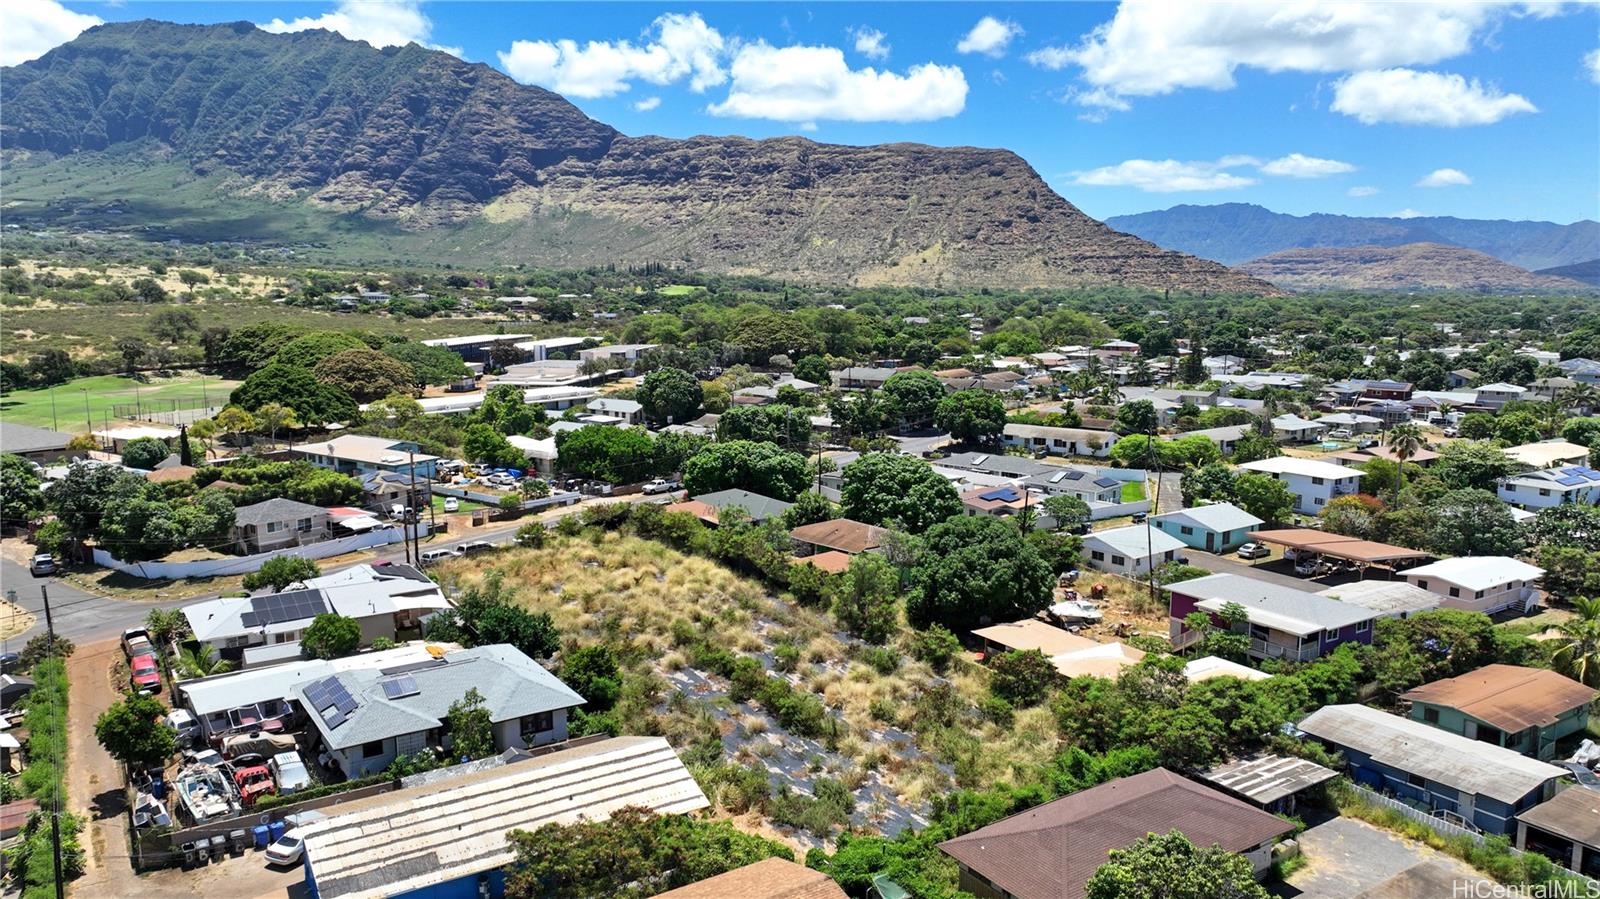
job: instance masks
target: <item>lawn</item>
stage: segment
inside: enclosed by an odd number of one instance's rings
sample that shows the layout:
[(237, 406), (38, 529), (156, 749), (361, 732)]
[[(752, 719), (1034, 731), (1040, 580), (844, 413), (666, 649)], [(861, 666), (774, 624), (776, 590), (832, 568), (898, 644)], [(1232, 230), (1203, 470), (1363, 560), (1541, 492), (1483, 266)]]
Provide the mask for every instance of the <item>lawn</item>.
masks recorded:
[(706, 289), (697, 285), (667, 285), (657, 289), (656, 293), (665, 296), (673, 297), (689, 295), (697, 291), (703, 291)]
[[(465, 513), (490, 507), (484, 504), (464, 499), (458, 499), (459, 507), (458, 512)], [(433, 509), (436, 513), (443, 514), (445, 511), (444, 505), (447, 497), (436, 495), (432, 497), (432, 505)]]
[(84, 377), (50, 388), (11, 391), (0, 398), (0, 422), (29, 425), (72, 433), (85, 432), (86, 416), (98, 427), (103, 427), (108, 417), (115, 417), (114, 406), (146, 404), (158, 410), (198, 407), (207, 403), (214, 406), (225, 404), (227, 396), (239, 382), (208, 376), (186, 374), (170, 378), (144, 377), (137, 380), (117, 375)]
[(1121, 494), (1121, 502), (1128, 503), (1141, 501), (1145, 499), (1145, 491), (1143, 482), (1127, 482), (1122, 485)]

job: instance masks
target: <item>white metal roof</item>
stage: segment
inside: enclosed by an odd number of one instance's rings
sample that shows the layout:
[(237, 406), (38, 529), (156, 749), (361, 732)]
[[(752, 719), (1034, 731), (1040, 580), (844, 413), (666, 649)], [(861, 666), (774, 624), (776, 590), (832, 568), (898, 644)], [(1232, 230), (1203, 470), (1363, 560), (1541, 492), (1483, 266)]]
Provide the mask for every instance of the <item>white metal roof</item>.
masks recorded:
[(1408, 580), (1414, 581), (1419, 578), (1438, 578), (1464, 588), (1475, 590), (1487, 589), (1516, 581), (1529, 581), (1543, 576), (1544, 570), (1514, 558), (1499, 556), (1451, 558), (1406, 570), (1405, 574)]
[(1333, 630), (1373, 618), (1372, 610), (1352, 604), (1345, 604), (1314, 593), (1240, 575), (1224, 573), (1171, 584), (1170, 591), (1197, 599), (1197, 608), (1216, 613), (1229, 603), (1235, 603), (1245, 608), (1250, 622), (1300, 636), (1307, 636), (1322, 630)]
[(1131, 525), (1123, 527), (1090, 533), (1084, 537), (1085, 544), (1099, 543), (1121, 555), (1139, 558), (1161, 555), (1169, 551), (1178, 551), (1186, 548), (1186, 544), (1161, 530), (1143, 525)]
[(1229, 503), (1213, 503), (1213, 504), (1188, 508), (1153, 516), (1155, 520), (1191, 522), (1206, 529), (1220, 533), (1238, 529), (1255, 527), (1264, 524), (1262, 520)]
[(1186, 679), (1192, 683), (1216, 677), (1234, 677), (1244, 680), (1265, 680), (1271, 678), (1270, 674), (1237, 662), (1215, 656), (1205, 656), (1188, 662), (1184, 665), (1183, 672)]
[(1334, 464), (1303, 458), (1288, 456), (1280, 456), (1240, 464), (1238, 468), (1251, 471), (1273, 474), (1290, 474), (1308, 477), (1318, 477), (1330, 480), (1346, 480), (1359, 478), (1361, 473)]
[(430, 783), (340, 806), (341, 811), (301, 827), (309, 881), (322, 899), (370, 899), (405, 894), (505, 866), (514, 858), (507, 831), (605, 819), (624, 806), (641, 806), (662, 814), (682, 814), (708, 807), (707, 799), (666, 740), (659, 737), (619, 737)]
[(1419, 612), (1437, 608), (1441, 602), (1441, 596), (1404, 581), (1369, 580), (1349, 583), (1319, 591), (1319, 595), (1360, 606), (1382, 615)]
[(1298, 729), (1317, 737), (1368, 756), (1379, 763), (1470, 794), (1486, 796), (1513, 805), (1546, 782), (1569, 774), (1564, 769), (1485, 742), (1474, 740), (1416, 721), (1355, 704), (1324, 706), (1301, 721)]
[(423, 643), (417, 642), (390, 650), (368, 652), (332, 661), (308, 660), (226, 673), (205, 678), (178, 682), (175, 690), (185, 696), (187, 707), (200, 717), (254, 703), (292, 698), (295, 687), (340, 671), (397, 666), (433, 659)]

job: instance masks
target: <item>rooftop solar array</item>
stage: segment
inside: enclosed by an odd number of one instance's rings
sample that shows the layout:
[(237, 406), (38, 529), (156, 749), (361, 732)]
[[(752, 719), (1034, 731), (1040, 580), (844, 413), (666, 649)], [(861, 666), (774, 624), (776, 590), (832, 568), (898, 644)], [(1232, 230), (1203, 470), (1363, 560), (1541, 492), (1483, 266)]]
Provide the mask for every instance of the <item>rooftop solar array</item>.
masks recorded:
[(410, 673), (415, 671), (428, 669), (449, 664), (447, 660), (442, 658), (431, 658), (420, 661), (407, 663), (380, 669), (380, 674), (384, 676), (391, 676)]
[(330, 730), (334, 729), (344, 722), (347, 716), (357, 708), (358, 704), (341, 682), (336, 677), (330, 676), (312, 682), (305, 690), (305, 697)]
[(1583, 466), (1574, 466), (1558, 469), (1558, 475), (1555, 479), (1557, 483), (1563, 486), (1575, 486), (1594, 481), (1600, 481), (1600, 472)]
[(327, 601), (320, 590), (308, 589), (251, 598), (251, 610), (241, 614), (241, 623), (246, 627), (258, 627), (311, 618), (330, 611)]
[(987, 501), (1004, 501), (1008, 502), (1015, 501), (1021, 498), (1017, 490), (1012, 487), (999, 488), (980, 494), (980, 499)]
[(420, 690), (414, 678), (409, 675), (403, 675), (392, 679), (381, 682), (385, 696), (389, 701), (419, 694)]

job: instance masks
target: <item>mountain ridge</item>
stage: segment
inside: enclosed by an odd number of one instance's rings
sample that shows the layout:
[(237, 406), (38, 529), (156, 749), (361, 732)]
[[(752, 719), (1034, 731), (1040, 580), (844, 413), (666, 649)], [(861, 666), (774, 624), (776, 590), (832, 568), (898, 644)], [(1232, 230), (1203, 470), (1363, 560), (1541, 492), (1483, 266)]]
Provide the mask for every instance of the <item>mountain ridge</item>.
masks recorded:
[[(557, 94), (517, 83), (497, 70), (414, 45), (378, 50), (323, 30), (270, 35), (247, 23), (195, 26), (148, 21), (97, 26), (33, 62), (5, 69), (10, 100), (0, 136), (10, 170), (47, 172), (74, 159), (154, 142), (198, 175), (227, 174), (235, 192), (218, 198), (218, 221), (247, 218), (229, 205), (250, 197), (341, 216), (341, 227), (394, 226), (415, 242), (466, 247), (498, 259), (567, 266), (667, 261), (697, 268), (844, 283), (1015, 287), (1126, 284), (1144, 288), (1273, 293), (1277, 288), (1209, 261), (1163, 249), (1099, 223), (1053, 192), (1026, 162), (1011, 151), (896, 144), (849, 147), (789, 137), (760, 141), (736, 137), (631, 137), (590, 118)], [(113, 203), (134, 188), (87, 178), (71, 200), (86, 205)]]
[(1537, 291), (1592, 293), (1594, 287), (1577, 280), (1533, 273), (1475, 250), (1436, 243), (1413, 243), (1396, 246), (1322, 247), (1284, 250), (1244, 263), (1240, 268), (1292, 290), (1442, 290), (1490, 293)]
[(1449, 216), (1368, 217), (1321, 213), (1298, 216), (1275, 212), (1255, 204), (1229, 203), (1208, 205), (1182, 204), (1167, 209), (1107, 218), (1106, 224), (1163, 245), (1233, 266), (1280, 250), (1319, 247), (1392, 246), (1419, 243), (1454, 245), (1483, 252), (1514, 265), (1530, 270), (1578, 263), (1600, 256), (1600, 222), (1582, 220), (1564, 225), (1550, 221), (1467, 219)]

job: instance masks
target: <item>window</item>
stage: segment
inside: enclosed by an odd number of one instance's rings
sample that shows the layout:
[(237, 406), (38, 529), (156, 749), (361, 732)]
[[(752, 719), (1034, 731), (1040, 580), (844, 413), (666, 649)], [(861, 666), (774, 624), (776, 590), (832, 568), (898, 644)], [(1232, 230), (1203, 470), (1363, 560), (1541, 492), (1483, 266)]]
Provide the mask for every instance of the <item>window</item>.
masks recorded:
[(1314, 498), (1314, 503), (1317, 505), (1325, 505), (1325, 499), (1319, 496)]
[(1371, 630), (1371, 620), (1367, 621), (1362, 621), (1357, 623), (1355, 627), (1355, 632), (1358, 634), (1364, 634)]
[(1460, 595), (1460, 589), (1457, 587), (1451, 586), (1448, 591), (1449, 596), (1453, 598), (1458, 598)]
[(383, 755), (384, 751), (384, 742), (381, 740), (376, 740), (364, 744), (362, 748), (362, 758), (369, 759)]
[(1540, 496), (1544, 496), (1546, 497), (1550, 495), (1549, 489), (1541, 488), (1539, 492)]
[(1325, 479), (1321, 477), (1313, 477), (1312, 480), (1313, 484), (1320, 486), (1326, 483)]
[(553, 712), (547, 711), (523, 717), (520, 724), (520, 732), (525, 737), (554, 730)]
[(1180, 533), (1184, 535), (1193, 535), (1193, 528), (1190, 526), (1180, 526)]
[(1121, 566), (1125, 565), (1126, 561), (1124, 557), (1119, 555), (1111, 555), (1111, 563), (1115, 566)]
[(1438, 709), (1429, 707), (1423, 709), (1423, 721), (1430, 724), (1438, 724), (1440, 719), (1440, 714)]
[(268, 522), (266, 528), (266, 532), (270, 534), (278, 532), (285, 529), (285, 523), (281, 522)]
[(1424, 590), (1428, 589), (1429, 583), (1426, 579), (1420, 579), (1415, 583), (1419, 588)]
[(1095, 561), (1105, 561), (1105, 554), (1101, 551), (1095, 550), (1091, 552), (1091, 559)]
[(297, 523), (297, 530), (302, 533), (310, 532), (312, 529), (312, 519), (309, 517), (300, 519)]
[(1485, 594), (1485, 590), (1479, 590), (1475, 592), (1475, 598), (1479, 598), (1479, 599), (1483, 598)]
[(1407, 774), (1407, 783), (1411, 786), (1421, 788), (1425, 788), (1427, 784), (1426, 778), (1416, 774)]

